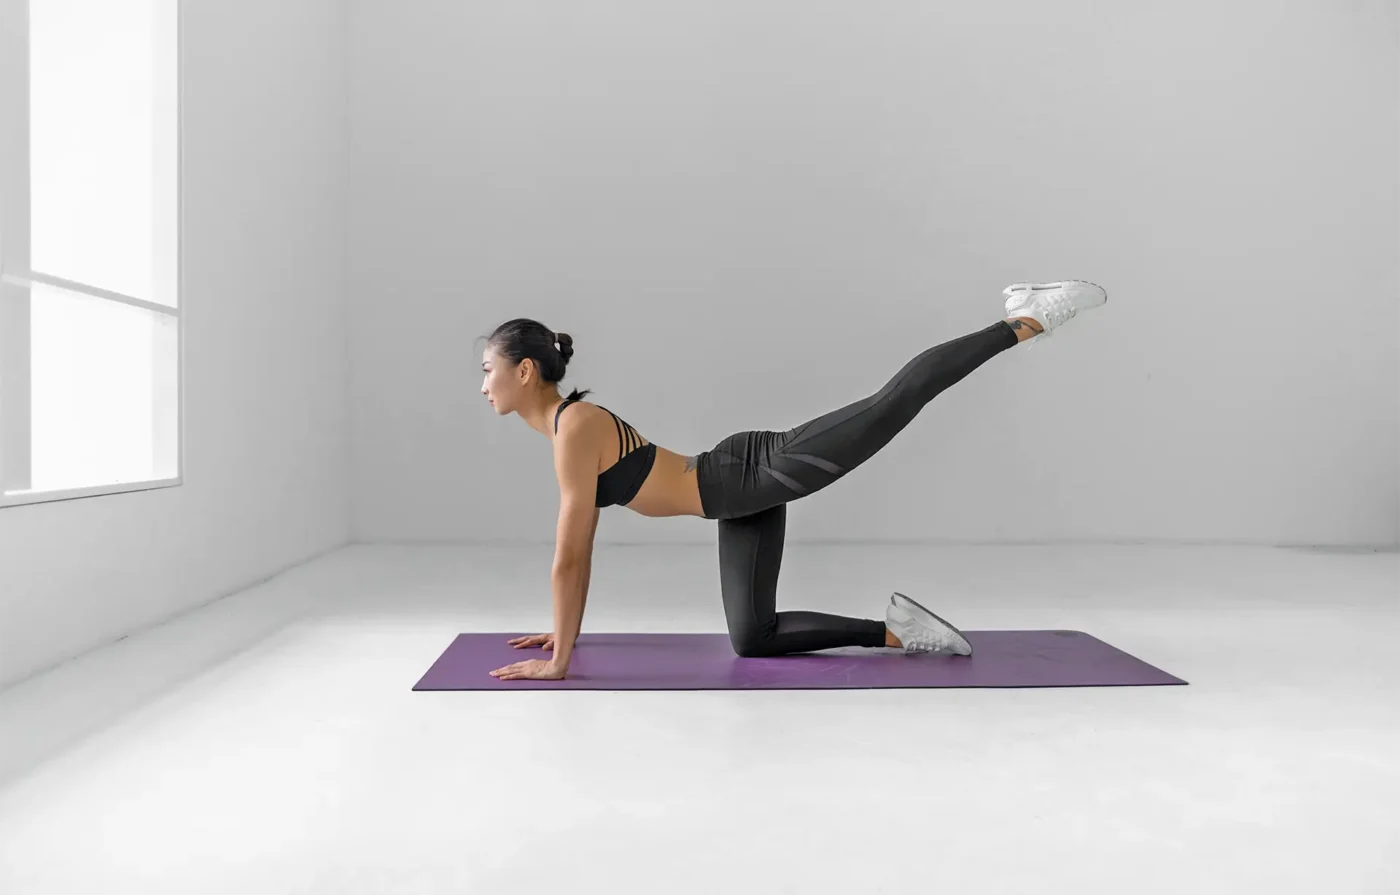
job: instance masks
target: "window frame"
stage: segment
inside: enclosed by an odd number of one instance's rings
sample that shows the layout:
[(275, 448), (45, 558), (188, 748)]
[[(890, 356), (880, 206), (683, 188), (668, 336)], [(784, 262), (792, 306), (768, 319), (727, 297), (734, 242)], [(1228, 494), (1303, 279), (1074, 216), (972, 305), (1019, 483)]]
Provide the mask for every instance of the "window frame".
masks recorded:
[[(0, 413), (0, 508), (175, 487), (184, 483), (185, 437), (185, 298), (182, 243), (184, 210), (183, 97), (184, 45), (179, 0), (155, 0), (158, 26), (157, 50), (167, 82), (156, 76), (155, 87), (159, 96), (156, 127), (169, 142), (156, 141), (156, 157), (172, 152), (173, 182), (157, 183), (156, 254), (166, 261), (157, 270), (157, 282), (175, 295), (175, 308), (31, 270), (30, 129), (29, 0), (0, 0), (0, 405), (20, 408), (17, 413)], [(35, 300), (31, 287), (37, 284), (90, 298), (126, 304), (173, 318), (176, 330), (175, 393), (175, 473), (174, 477), (42, 491), (30, 491), (32, 465), (31, 350), (30, 303)], [(162, 217), (163, 209), (173, 210), (173, 221)], [(174, 125), (161, 115), (174, 113)]]

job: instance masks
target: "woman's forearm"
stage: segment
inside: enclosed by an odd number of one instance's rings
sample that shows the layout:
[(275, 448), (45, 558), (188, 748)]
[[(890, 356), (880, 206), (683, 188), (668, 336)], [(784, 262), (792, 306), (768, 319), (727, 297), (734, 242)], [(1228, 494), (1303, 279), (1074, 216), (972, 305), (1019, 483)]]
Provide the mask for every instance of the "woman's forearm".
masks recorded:
[(586, 611), (586, 604), (591, 576), (591, 555), (584, 561), (583, 568), (582, 598), (583, 607)]
[(554, 655), (551, 660), (567, 668), (575, 642), (580, 631), (586, 598), (588, 566), (585, 562), (567, 565), (557, 565), (552, 569), (551, 578), (553, 598)]
[[(579, 627), (575, 632), (575, 637), (571, 639), (571, 651), (573, 641), (581, 631), (581, 620), (586, 610), (587, 597), (591, 578), (591, 556), (582, 563), (582, 578), (580, 604)], [(560, 660), (557, 633), (555, 646), (556, 654), (554, 659), (567, 662), (568, 653), (564, 654), (564, 659)]]

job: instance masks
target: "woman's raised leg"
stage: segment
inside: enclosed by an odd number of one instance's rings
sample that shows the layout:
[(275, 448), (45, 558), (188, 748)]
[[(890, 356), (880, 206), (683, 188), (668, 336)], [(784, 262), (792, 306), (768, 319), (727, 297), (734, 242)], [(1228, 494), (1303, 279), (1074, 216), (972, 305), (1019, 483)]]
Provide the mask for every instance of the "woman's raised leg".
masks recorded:
[(929, 348), (910, 360), (878, 392), (786, 431), (749, 431), (737, 433), (698, 457), (701, 471), (699, 485), (708, 518), (722, 519), (748, 515), (814, 493), (850, 472), (881, 449), (939, 393), (956, 383), (996, 355), (1016, 345), (1030, 329), (1013, 327), (1012, 321), (1001, 320), (987, 328)]

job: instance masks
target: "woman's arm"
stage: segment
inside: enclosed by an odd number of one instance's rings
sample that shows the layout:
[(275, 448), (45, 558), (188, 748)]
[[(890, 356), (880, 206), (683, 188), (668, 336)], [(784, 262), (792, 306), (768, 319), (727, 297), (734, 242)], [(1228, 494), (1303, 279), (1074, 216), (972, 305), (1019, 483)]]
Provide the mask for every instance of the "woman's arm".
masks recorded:
[[(592, 551), (590, 550), (584, 565), (583, 590), (582, 599), (583, 605), (583, 609), (586, 610), (586, 604), (591, 577), (591, 569)], [(595, 536), (600, 513), (600, 508), (594, 507), (592, 523), (589, 538), (591, 545)]]
[(555, 466), (560, 486), (560, 507), (551, 579), (553, 595), (555, 644), (553, 662), (567, 668), (581, 625), (591, 570), (591, 557), (598, 513), (596, 505), (597, 473), (597, 453), (587, 436), (584, 417), (580, 414), (565, 421), (554, 439)]

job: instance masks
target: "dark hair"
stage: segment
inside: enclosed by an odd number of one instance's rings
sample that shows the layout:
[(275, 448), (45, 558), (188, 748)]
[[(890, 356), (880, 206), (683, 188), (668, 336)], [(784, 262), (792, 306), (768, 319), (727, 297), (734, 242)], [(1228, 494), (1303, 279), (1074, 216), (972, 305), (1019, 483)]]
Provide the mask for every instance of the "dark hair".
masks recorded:
[[(516, 318), (500, 325), (487, 337), (489, 346), (516, 365), (527, 357), (534, 359), (538, 365), (543, 381), (555, 384), (564, 378), (568, 361), (574, 353), (572, 337), (566, 333), (554, 333), (538, 321), (527, 318)], [(572, 390), (567, 400), (580, 400), (593, 390)], [(554, 347), (557, 338), (558, 348)]]

